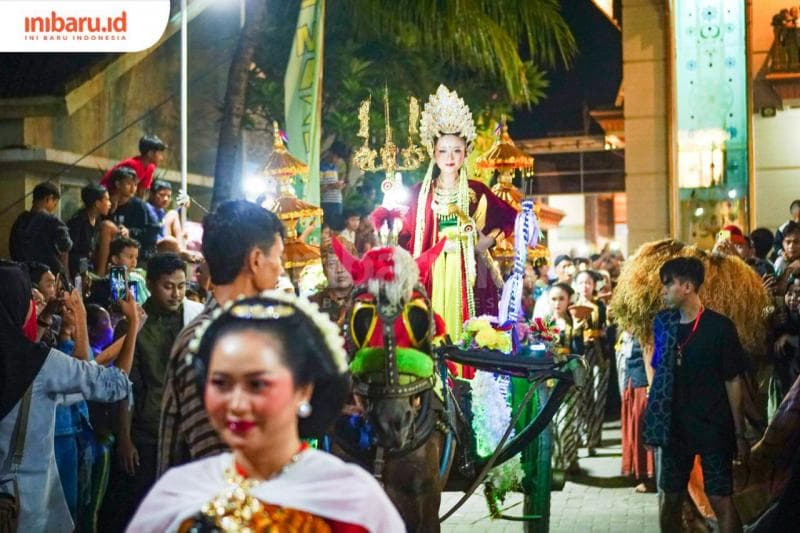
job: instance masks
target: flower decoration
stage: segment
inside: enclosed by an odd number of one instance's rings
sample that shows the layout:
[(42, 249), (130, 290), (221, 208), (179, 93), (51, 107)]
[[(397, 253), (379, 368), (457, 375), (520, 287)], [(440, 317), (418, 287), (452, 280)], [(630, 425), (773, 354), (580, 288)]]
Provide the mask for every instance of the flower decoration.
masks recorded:
[(505, 353), (510, 353), (512, 345), (511, 340), (507, 332), (490, 329), (485, 329), (478, 332), (475, 337), (475, 341), (480, 347), (492, 349), (501, 351)]
[(496, 329), (492, 326), (493, 317), (480, 316), (466, 321), (463, 328), (462, 340), (461, 344), (464, 349), (486, 349), (497, 350), (509, 354), (512, 349), (512, 343), (509, 331)]
[(561, 348), (560, 329), (552, 316), (548, 316), (543, 318), (539, 317), (533, 319), (527, 326), (527, 334), (523, 338), (527, 339), (527, 344), (531, 345), (538, 344), (544, 345), (549, 355), (557, 357), (561, 354)]
[(480, 331), (486, 329), (491, 329), (492, 327), (491, 323), (488, 317), (481, 316), (466, 321), (464, 325), (463, 331), (471, 334), (475, 334)]

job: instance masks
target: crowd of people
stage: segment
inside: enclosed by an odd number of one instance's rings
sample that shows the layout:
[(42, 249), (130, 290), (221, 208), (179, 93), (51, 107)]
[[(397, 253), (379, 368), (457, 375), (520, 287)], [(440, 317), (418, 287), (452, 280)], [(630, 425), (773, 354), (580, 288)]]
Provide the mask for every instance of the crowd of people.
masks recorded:
[[(331, 248), (333, 236), (355, 258), (378, 245), (375, 229), (366, 214), (342, 206), (339, 179), (329, 176), (323, 199), (326, 210), (321, 246), (324, 283), (316, 287), (310, 301), (276, 290), (282, 277), (285, 229), (277, 215), (255, 203), (237, 199), (222, 203), (203, 220), (202, 250), (188, 250), (169, 186), (152, 174), (167, 146), (148, 135), (140, 143), (140, 155), (113, 167), (98, 184), (88, 184), (81, 191), (83, 207), (65, 222), (55, 216), (61, 191), (49, 181), (34, 187), (32, 208), (18, 216), (9, 234), (10, 261), (0, 262), (0, 492), (16, 496), (18, 530), (45, 531), (211, 531), (218, 520), (242, 520), (242, 508), (263, 523), (309, 530), (356, 531), (401, 531), (403, 521), (377, 482), (368, 473), (307, 445), (322, 436), (342, 409), (348, 392), (346, 356), (339, 331), (354, 281)], [(653, 348), (616, 325), (612, 300), (625, 259), (610, 247), (588, 258), (559, 255), (549, 262), (529, 262), (525, 268), (522, 303), (525, 321), (539, 319), (556, 324), (562, 352), (584, 356), (587, 372), (583, 385), (567, 395), (552, 422), (554, 483), (580, 472), (578, 448), (584, 446), (591, 457), (601, 445), (603, 423), (609, 416), (621, 418), (622, 471), (639, 493), (661, 491), (661, 529), (678, 531), (684, 521), (684, 493), (699, 454), (705, 494), (723, 532), (742, 528), (733, 502), (735, 466), (770, 465), (772, 506), (753, 531), (775, 530), (794, 518), (792, 486), (798, 485), (800, 342), (800, 199), (790, 205), (791, 218), (774, 232), (761, 227), (746, 235), (736, 225), (722, 228), (714, 253), (738, 257), (755, 271), (773, 302), (767, 354), (771, 370), (762, 382), (730, 319), (704, 306), (698, 294), (707, 277), (702, 261), (687, 257), (671, 257), (659, 270), (664, 310), (655, 317)], [(488, 286), (448, 284), (447, 279), (467, 280), (483, 267), (469, 264), (511, 230), (503, 208), (488, 219), (475, 248), (444, 242), (443, 234), (459, 243), (461, 228), (451, 210), (435, 211), (448, 194), (466, 210), (500, 200), (462, 173), (467, 134), (439, 136), (427, 179), (413, 191), (418, 198), (399, 240), (444, 252), (442, 263), (432, 266), (431, 306), (456, 324), (488, 300), (477, 295)], [(220, 496), (233, 485), (252, 489), (246, 498)]]
[[(329, 336), (332, 324), (325, 314), (293, 298), (277, 301), (261, 295), (276, 288), (284, 273), (282, 263), (284, 227), (276, 215), (254, 203), (238, 200), (223, 203), (203, 221), (202, 253), (182, 249), (168, 227), (171, 185), (149, 177), (160, 156), (150, 164), (118, 165), (100, 182), (82, 188), (83, 208), (65, 223), (55, 215), (60, 197), (59, 187), (45, 181), (34, 188), (32, 209), (18, 216), (9, 237), (12, 260), (0, 265), (0, 341), (3, 347), (0, 436), (1, 492), (15, 496), (18, 506), (17, 530), (48, 531), (153, 531), (179, 527), (186, 519), (200, 525), (209, 518), (200, 507), (223, 488), (230, 465), (239, 476), (280, 477), (292, 490), (278, 483), (261, 513), (275, 524), (315, 528), (325, 523), (335, 531), (400, 531), (400, 516), (368, 473), (300, 443), (327, 428), (343, 403), (347, 385), (343, 347)], [(204, 496), (181, 491), (181, 502), (166, 508), (175, 482), (206, 476), (210, 465), (182, 470), (176, 466), (230, 449), (234, 454), (214, 459), (222, 486), (203, 485)], [(349, 494), (362, 494), (356, 506), (339, 491), (331, 490), (329, 498), (308, 498), (312, 484), (324, 490), (345, 481)], [(342, 295), (350, 287), (340, 269), (331, 275), (330, 294)], [(343, 239), (354, 241), (361, 217), (344, 217)], [(153, 139), (143, 138), (144, 153)], [(297, 331), (306, 344), (298, 346)]]
[[(699, 259), (674, 257), (660, 268), (664, 312), (655, 318), (655, 344), (645, 345), (629, 331), (617, 327), (611, 302), (623, 257), (608, 250), (589, 258), (560, 255), (550, 265), (526, 266), (523, 303), (527, 318), (553, 319), (560, 332), (562, 351), (583, 355), (590, 371), (582, 390), (571, 392), (562, 404), (553, 422), (555, 484), (580, 471), (577, 448), (585, 446), (590, 457), (599, 444), (603, 418), (617, 415), (606, 410), (607, 401), (619, 394), (622, 450), (621, 474), (630, 477), (637, 493), (660, 491), (661, 530), (678, 532), (696, 518), (715, 517), (721, 531), (740, 531), (742, 525), (734, 504), (733, 491), (753, 495), (759, 485), (773, 504), (751, 531), (774, 531), (788, 526), (797, 495), (798, 457), (797, 388), (800, 366), (800, 200), (790, 204), (790, 219), (773, 231), (763, 227), (746, 234), (734, 224), (721, 229), (713, 254), (740, 258), (756, 273), (770, 299), (767, 341), (762, 353), (745, 352), (732, 320), (705, 307), (698, 294), (706, 278), (703, 263)], [(696, 455), (703, 475), (693, 482), (704, 494), (693, 515), (683, 507)], [(787, 446), (777, 446), (776, 434)]]

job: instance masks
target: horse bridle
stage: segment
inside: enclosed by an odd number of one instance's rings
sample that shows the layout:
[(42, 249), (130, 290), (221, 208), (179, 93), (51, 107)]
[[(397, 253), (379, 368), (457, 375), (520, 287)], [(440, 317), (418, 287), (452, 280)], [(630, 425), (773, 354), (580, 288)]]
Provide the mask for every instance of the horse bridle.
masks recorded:
[[(409, 301), (403, 301), (401, 305), (393, 304), (386, 299), (382, 289), (377, 295), (369, 291), (366, 286), (357, 287), (351, 296), (351, 302), (357, 302), (361, 296), (370, 295), (374, 300), (376, 313), (382, 329), (384, 357), (385, 362), (383, 382), (372, 382), (354, 374), (352, 380), (353, 392), (365, 398), (367, 403), (366, 410), (369, 415), (370, 404), (376, 400), (388, 398), (411, 398), (417, 395), (421, 396), (420, 410), (412, 423), (411, 430), (412, 436), (401, 449), (387, 449), (377, 444), (373, 463), (373, 475), (382, 485), (382, 473), (386, 458), (401, 456), (411, 452), (424, 443), (434, 430), (447, 431), (446, 424), (433, 414), (431, 405), (438, 364), (438, 355), (430, 349), (435, 329), (434, 315), (431, 302), (423, 286), (418, 283), (415, 287), (416, 299), (422, 299), (427, 309), (427, 329), (424, 346), (419, 346), (433, 361), (434, 371), (430, 377), (419, 378), (405, 384), (401, 384), (397, 353), (397, 344), (394, 331), (395, 322), (400, 318)], [(357, 309), (354, 303), (347, 312), (343, 332), (349, 343), (352, 339), (354, 333), (351, 329), (353, 322), (353, 315)], [(358, 455), (355, 451), (343, 447), (352, 455)], [(369, 340), (365, 338), (363, 344)]]
[[(417, 379), (405, 384), (400, 384), (400, 373), (397, 356), (397, 348), (394, 330), (395, 321), (402, 316), (403, 309), (408, 302), (398, 305), (386, 301), (382, 290), (376, 295), (370, 292), (364, 285), (356, 289), (351, 297), (354, 303), (360, 297), (368, 294), (374, 298), (377, 317), (382, 327), (384, 356), (385, 361), (383, 383), (366, 381), (358, 376), (353, 376), (353, 392), (370, 399), (375, 398), (398, 398), (414, 396), (432, 388), (436, 382), (436, 376), (435, 371), (430, 377)], [(435, 331), (434, 324), (434, 317), (431, 303), (423, 287), (417, 283), (415, 291), (427, 306), (427, 332), (424, 350), (432, 359), (435, 367), (438, 360), (438, 354), (431, 353), (430, 344)], [(343, 329), (346, 339), (352, 338), (351, 326), (356, 306), (352, 304), (348, 311)]]

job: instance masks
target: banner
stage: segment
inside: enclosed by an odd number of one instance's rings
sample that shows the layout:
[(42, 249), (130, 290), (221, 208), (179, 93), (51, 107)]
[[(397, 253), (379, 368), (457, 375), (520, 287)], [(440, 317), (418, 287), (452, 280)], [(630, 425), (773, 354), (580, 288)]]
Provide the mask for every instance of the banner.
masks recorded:
[(285, 130), (289, 139), (288, 151), (309, 165), (308, 181), (304, 184), (298, 183), (298, 196), (315, 205), (320, 205), (320, 188), (319, 181), (320, 159), (322, 89), (323, 68), (324, 0), (302, 0), (295, 34), (284, 80), (285, 100)]
[(30, 0), (0, 0), (0, 52), (132, 52), (144, 50), (155, 44), (163, 34), (168, 22), (170, 7), (170, 0), (62, 0), (58, 1)]

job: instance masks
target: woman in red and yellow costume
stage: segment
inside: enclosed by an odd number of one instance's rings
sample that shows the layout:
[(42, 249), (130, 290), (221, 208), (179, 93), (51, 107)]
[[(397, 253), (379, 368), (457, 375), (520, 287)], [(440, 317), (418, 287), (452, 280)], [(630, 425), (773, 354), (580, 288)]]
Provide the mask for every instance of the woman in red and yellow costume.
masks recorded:
[(206, 382), (204, 404), (212, 425), (232, 451), (212, 456), (169, 470), (150, 491), (128, 527), (128, 532), (190, 532), (234, 531), (260, 533), (276, 531), (351, 533), (406, 531), (402, 519), (376, 480), (359, 466), (345, 463), (331, 454), (309, 448), (301, 439), (320, 437), (339, 415), (348, 390), (346, 355), (338, 327), (309, 301), (275, 291), (251, 298), (237, 300), (218, 310), (209, 322), (201, 328), (190, 346), (193, 365)]
[(429, 277), (425, 282), (434, 310), (444, 318), (449, 336), (455, 341), (460, 339), (463, 322), (476, 315), (497, 313), (499, 292), (485, 263), (479, 256), (485, 255), (501, 235), (513, 232), (516, 211), (494, 195), (488, 187), (479, 181), (469, 180), (464, 163), (476, 135), (473, 119), (469, 108), (457, 94), (441, 84), (435, 94), (431, 95), (422, 112), (420, 136), (431, 157), (431, 162), (423, 181), (412, 188), (411, 201), (398, 242), (416, 257), (446, 237), (444, 251), (436, 261)]

